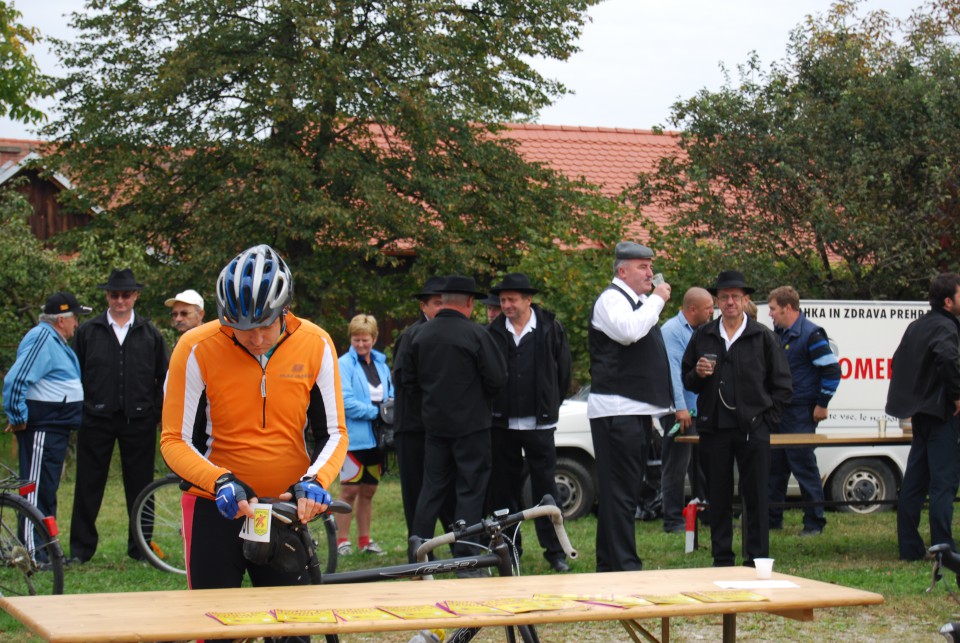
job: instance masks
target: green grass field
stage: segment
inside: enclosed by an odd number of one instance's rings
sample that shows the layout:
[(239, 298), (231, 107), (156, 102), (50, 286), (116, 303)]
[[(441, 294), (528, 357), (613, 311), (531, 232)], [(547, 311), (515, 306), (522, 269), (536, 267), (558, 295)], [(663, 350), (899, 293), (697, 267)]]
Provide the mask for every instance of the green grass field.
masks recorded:
[[(878, 592), (886, 598), (885, 605), (862, 608), (844, 608), (818, 611), (814, 622), (798, 622), (770, 615), (745, 615), (738, 618), (738, 634), (741, 641), (802, 640), (883, 641), (933, 641), (941, 624), (960, 617), (960, 607), (952, 601), (942, 582), (933, 593), (925, 593), (930, 581), (930, 566), (924, 563), (902, 563), (897, 558), (894, 512), (862, 516), (840, 513), (828, 513), (829, 524), (822, 537), (800, 538), (801, 514), (797, 509), (787, 513), (784, 530), (771, 533), (771, 554), (776, 560), (776, 571)], [(65, 593), (120, 592), (186, 589), (186, 577), (166, 574), (126, 557), (126, 518), (117, 458), (97, 525), (102, 538), (95, 558), (85, 565), (67, 568)], [(389, 553), (381, 558), (357, 554), (341, 559), (340, 570), (405, 563), (405, 530), (396, 475), (388, 473), (375, 500), (373, 536)], [(638, 548), (647, 569), (704, 567), (712, 564), (708, 548), (687, 555), (683, 551), (683, 536), (662, 534), (660, 521), (636, 523)], [(541, 629), (541, 639), (553, 642), (630, 641), (627, 633), (615, 622), (550, 626)], [(589, 517), (567, 524), (568, 534), (581, 556), (573, 565), (573, 573), (593, 572), (596, 517)], [(677, 641), (720, 640), (721, 631), (720, 617), (672, 620), (671, 639)], [(58, 518), (65, 551), (68, 543), (73, 491), (73, 463), (68, 460), (68, 470), (60, 490)], [(524, 575), (553, 573), (539, 554), (532, 525), (524, 527), (526, 550), (521, 570)], [(38, 641), (15, 620), (0, 613), (0, 641)], [(346, 636), (344, 641), (407, 641), (409, 634)], [(0, 462), (15, 463), (14, 451), (7, 435), (0, 439)], [(488, 629), (476, 641), (502, 641), (502, 630)], [(701, 531), (701, 548), (709, 544), (709, 531)], [(951, 588), (956, 589), (952, 574), (947, 573)], [(657, 622), (648, 623), (654, 631), (660, 631)], [(351, 538), (356, 546), (355, 524)]]

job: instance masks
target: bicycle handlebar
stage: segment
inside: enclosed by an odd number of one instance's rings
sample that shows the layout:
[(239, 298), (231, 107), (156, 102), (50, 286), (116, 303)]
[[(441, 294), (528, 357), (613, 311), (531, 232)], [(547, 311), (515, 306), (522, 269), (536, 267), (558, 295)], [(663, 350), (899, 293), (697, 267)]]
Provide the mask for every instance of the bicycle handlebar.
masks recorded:
[(500, 518), (495, 515), (490, 519), (483, 519), (480, 523), (446, 533), (423, 542), (416, 551), (417, 561), (426, 563), (429, 553), (439, 546), (451, 544), (468, 537), (490, 532), (495, 529), (502, 529), (516, 524), (522, 521), (545, 517), (550, 518), (562, 549), (571, 560), (578, 558), (578, 553), (572, 546), (563, 525), (562, 512), (549, 495), (544, 497), (540, 505)]
[[(274, 498), (263, 498), (258, 500), (266, 504), (271, 504), (272, 515), (285, 524), (289, 524), (299, 521), (297, 507), (297, 503), (291, 500), (285, 501), (278, 500)], [(352, 507), (349, 503), (339, 500), (333, 500), (328, 506), (327, 510), (314, 517), (313, 520), (327, 513), (352, 513)]]

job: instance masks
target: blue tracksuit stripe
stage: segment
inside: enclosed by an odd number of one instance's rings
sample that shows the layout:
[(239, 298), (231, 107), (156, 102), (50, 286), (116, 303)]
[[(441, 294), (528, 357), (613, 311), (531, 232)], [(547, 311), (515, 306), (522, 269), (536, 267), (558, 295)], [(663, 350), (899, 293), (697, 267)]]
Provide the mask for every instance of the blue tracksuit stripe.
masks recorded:
[(10, 400), (7, 412), (13, 424), (21, 424), (26, 422), (26, 393), (28, 385), (28, 376), (32, 373), (35, 364), (47, 339), (47, 335), (42, 332), (37, 339), (29, 348), (24, 357), (22, 365), (14, 378), (9, 392), (4, 391), (4, 400)]

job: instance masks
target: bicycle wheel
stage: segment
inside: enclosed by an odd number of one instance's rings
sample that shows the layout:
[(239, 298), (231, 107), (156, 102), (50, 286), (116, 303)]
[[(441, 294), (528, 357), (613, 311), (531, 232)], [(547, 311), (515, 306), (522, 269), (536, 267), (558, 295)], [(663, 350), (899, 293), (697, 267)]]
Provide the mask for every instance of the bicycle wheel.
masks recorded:
[(0, 596), (26, 596), (62, 594), (64, 582), (64, 558), (57, 536), (51, 536), (40, 512), (26, 500), (13, 494), (1, 493), (0, 498)]
[[(333, 514), (325, 514), (322, 519), (324, 530), (324, 536), (326, 543), (326, 556), (320, 558), (325, 568), (323, 573), (330, 574), (336, 571), (338, 561), (337, 540), (337, 529), (335, 520)], [(322, 542), (317, 545), (318, 551), (318, 556), (320, 556)]]
[(171, 573), (187, 574), (182, 530), (181, 491), (179, 487), (179, 478), (172, 475), (154, 481), (141, 492), (135, 501), (132, 513), (132, 523), (138, 548), (147, 561), (159, 570)]

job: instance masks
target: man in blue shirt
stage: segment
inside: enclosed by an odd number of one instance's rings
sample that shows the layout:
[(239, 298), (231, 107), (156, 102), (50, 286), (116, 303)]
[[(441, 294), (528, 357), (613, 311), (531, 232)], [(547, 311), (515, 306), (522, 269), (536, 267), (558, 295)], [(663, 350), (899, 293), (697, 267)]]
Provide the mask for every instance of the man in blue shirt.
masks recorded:
[[(699, 287), (691, 287), (684, 295), (682, 309), (662, 326), (661, 331), (669, 360), (675, 413), (663, 416), (660, 421), (664, 432), (662, 447), (661, 485), (663, 516), (663, 528), (666, 533), (677, 533), (686, 530), (682, 514), (684, 498), (684, 479), (690, 464), (692, 445), (675, 443), (675, 437), (680, 434), (695, 434), (693, 419), (695, 414), (697, 395), (682, 386), (681, 363), (686, 347), (696, 328), (711, 320), (713, 313), (713, 298), (707, 290)], [(694, 466), (690, 476), (697, 475), (701, 467)], [(671, 429), (675, 424), (679, 425), (678, 431), (671, 436)]]
[[(827, 406), (835, 393), (841, 378), (840, 366), (836, 357), (830, 348), (826, 332), (808, 319), (800, 309), (799, 294), (792, 286), (783, 286), (772, 290), (768, 297), (769, 311), (789, 365), (793, 382), (793, 399), (784, 409), (778, 433), (815, 433), (817, 424), (828, 417)], [(769, 482), (769, 520), (771, 529), (781, 529), (783, 524), (783, 508), (774, 505), (785, 501), (787, 485), (791, 472), (798, 482), (804, 502), (822, 503), (825, 497), (813, 447), (772, 450)], [(804, 507), (803, 529), (800, 536), (812, 536), (821, 534), (826, 522), (823, 505)]]
[(9, 422), (5, 431), (15, 433), (18, 445), (20, 478), (36, 481), (35, 489), (26, 497), (46, 516), (56, 516), (58, 487), (71, 431), (79, 428), (82, 422), (83, 396), (79, 363), (76, 355), (67, 342), (74, 334), (79, 324), (79, 316), (90, 313), (92, 309), (81, 305), (72, 294), (61, 292), (48, 297), (38, 324), (25, 335), (18, 348), (16, 360), (3, 380), (3, 407)]

